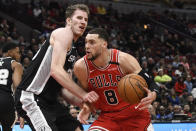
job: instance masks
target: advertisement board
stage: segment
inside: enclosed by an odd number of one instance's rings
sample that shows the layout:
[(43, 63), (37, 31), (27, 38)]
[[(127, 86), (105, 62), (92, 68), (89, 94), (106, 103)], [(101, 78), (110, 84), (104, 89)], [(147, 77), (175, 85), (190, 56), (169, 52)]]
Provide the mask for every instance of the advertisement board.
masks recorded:
[[(154, 123), (153, 126), (155, 131), (196, 131), (196, 123)], [(19, 125), (15, 125), (13, 131), (31, 131), (31, 130), (28, 125), (25, 125), (24, 129), (20, 129)], [(84, 129), (84, 131), (88, 131), (86, 130), (91, 126), (89, 125), (83, 125)], [(1, 129), (1, 125), (0, 127)]]

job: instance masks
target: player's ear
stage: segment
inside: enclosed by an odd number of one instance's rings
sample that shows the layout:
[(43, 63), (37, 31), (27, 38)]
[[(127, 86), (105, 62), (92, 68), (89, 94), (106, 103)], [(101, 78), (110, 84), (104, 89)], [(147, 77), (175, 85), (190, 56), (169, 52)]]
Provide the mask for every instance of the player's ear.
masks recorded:
[(106, 49), (108, 45), (108, 44), (105, 40), (104, 42), (103, 45)]
[(72, 22), (71, 18), (68, 17), (66, 20), (66, 22), (68, 25)]

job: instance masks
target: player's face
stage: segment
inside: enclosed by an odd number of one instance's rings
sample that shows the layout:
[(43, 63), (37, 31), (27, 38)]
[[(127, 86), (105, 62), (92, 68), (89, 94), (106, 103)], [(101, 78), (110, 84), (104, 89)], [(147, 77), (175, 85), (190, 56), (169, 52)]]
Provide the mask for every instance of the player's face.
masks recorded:
[(88, 16), (87, 12), (77, 9), (74, 13), (70, 20), (71, 26), (73, 33), (77, 36), (81, 36), (84, 32), (87, 26), (88, 20)]
[(19, 47), (14, 48), (16, 49), (11, 50), (10, 55), (10, 56), (16, 60), (16, 61), (20, 61), (21, 56), (20, 52)]
[(85, 42), (85, 47), (87, 59), (91, 60), (95, 60), (96, 59), (101, 55), (103, 46), (102, 46), (104, 42), (103, 39), (100, 39), (98, 34), (87, 34)]

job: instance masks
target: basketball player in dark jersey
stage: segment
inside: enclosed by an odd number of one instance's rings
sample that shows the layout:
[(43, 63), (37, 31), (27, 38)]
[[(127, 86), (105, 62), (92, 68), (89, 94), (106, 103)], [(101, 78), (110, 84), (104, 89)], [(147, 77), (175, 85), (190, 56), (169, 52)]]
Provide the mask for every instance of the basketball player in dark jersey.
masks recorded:
[[(132, 56), (128, 54), (115, 49), (108, 49), (108, 35), (104, 29), (100, 28), (96, 28), (88, 32), (86, 39), (85, 50), (86, 48), (86, 55), (82, 58), (77, 61), (74, 66), (74, 72), (80, 83), (85, 90), (89, 91), (93, 91), (97, 92), (100, 98), (98, 100), (93, 106), (101, 112), (97, 120), (95, 120), (89, 129), (89, 131), (143, 131), (154, 131), (151, 122), (150, 115), (148, 111), (148, 107), (156, 98), (156, 85), (150, 83), (150, 79), (145, 76), (145, 73), (140, 66), (136, 59)], [(120, 98), (117, 89), (119, 79), (125, 75), (135, 73), (140, 75), (145, 78), (148, 84), (152, 91), (144, 87), (147, 92), (147, 96), (137, 105), (131, 105), (125, 102)], [(80, 113), (78, 117), (81, 123), (88, 124), (86, 121), (90, 114), (90, 107), (84, 106)], [(83, 74), (82, 76), (79, 74)]]
[(51, 33), (50, 38), (45, 41), (40, 49), (37, 53), (33, 58), (31, 63), (24, 73), (22, 81), (17, 89), (16, 94), (16, 105), (18, 113), (24, 118), (25, 118), (33, 130), (40, 131), (71, 131), (80, 130), (79, 125), (73, 117), (69, 113), (69, 109), (63, 105), (59, 103), (58, 97), (61, 92), (62, 88), (67, 89), (71, 95), (67, 95), (67, 99), (71, 100), (75, 100), (74, 103), (80, 105), (83, 101), (90, 102), (94, 102), (98, 99), (98, 95), (94, 91), (87, 93), (81, 88), (72, 80), (67, 72), (67, 70), (71, 68), (76, 58), (77, 54), (74, 44), (77, 40), (84, 32), (87, 26), (89, 10), (87, 6), (82, 4), (77, 4), (68, 7), (66, 11), (66, 26), (63, 28), (59, 28), (55, 30)]
[(23, 70), (23, 68), (21, 64), (16, 61), (20, 61), (20, 56), (19, 47), (17, 47), (17, 45), (13, 43), (5, 43), (5, 45), (3, 47), (2, 52), (4, 57), (0, 58), (0, 122), (2, 125), (3, 131), (12, 131), (12, 126), (14, 126), (15, 120), (16, 120), (14, 102), (12, 87), (12, 83), (14, 92), (16, 88), (19, 84), (22, 78)]

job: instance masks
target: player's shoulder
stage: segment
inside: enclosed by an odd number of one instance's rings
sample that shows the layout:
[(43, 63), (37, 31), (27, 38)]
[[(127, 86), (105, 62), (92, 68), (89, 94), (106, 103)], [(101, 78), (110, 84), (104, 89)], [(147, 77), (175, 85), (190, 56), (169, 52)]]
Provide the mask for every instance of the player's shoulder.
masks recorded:
[(86, 76), (87, 68), (85, 64), (84, 57), (83, 57), (79, 59), (75, 62), (74, 67), (74, 72), (76, 75), (80, 75), (83, 74), (83, 78), (87, 77)]
[(58, 28), (54, 30), (53, 30), (51, 34), (52, 36), (60, 33), (65, 32), (65, 28), (63, 27), (59, 28)]
[(12, 60), (12, 67), (15, 67), (22, 68), (22, 64), (14, 60)]
[(8, 63), (12, 62), (14, 59), (10, 57), (2, 57), (1, 59), (0, 57), (0, 61), (2, 61)]
[(119, 57), (118, 55), (119, 59), (119, 63), (126, 63), (128, 61), (135, 59), (134, 56), (131, 55), (131, 54), (121, 51), (119, 51)]
[[(57, 41), (56, 40), (60, 41), (63, 43), (68, 43), (66, 42), (71, 43), (73, 39), (73, 33), (71, 29), (72, 28), (68, 28), (64, 27), (62, 28), (58, 28), (54, 30), (51, 34), (50, 38), (50, 42), (53, 43), (53, 41)], [(63, 42), (61, 41), (65, 41)]]
[(10, 56), (6, 56), (2, 55), (4, 56), (0, 58), (1, 59), (7, 59), (12, 58)]
[(125, 52), (119, 50), (119, 60), (122, 59), (124, 60), (125, 59), (129, 56), (131, 56), (131, 55)]
[(80, 67), (81, 68), (85, 66), (85, 64), (84, 57), (82, 57), (76, 61), (74, 65), (77, 69), (78, 68)]

